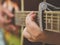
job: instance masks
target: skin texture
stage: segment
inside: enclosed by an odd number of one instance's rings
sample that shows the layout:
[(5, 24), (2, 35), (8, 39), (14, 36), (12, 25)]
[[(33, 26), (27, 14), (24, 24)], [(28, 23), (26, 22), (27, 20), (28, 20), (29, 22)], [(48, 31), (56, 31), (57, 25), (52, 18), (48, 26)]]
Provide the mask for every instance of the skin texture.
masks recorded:
[(9, 4), (7, 6), (11, 3), (14, 9), (17, 11), (19, 10), (19, 8), (16, 2), (15, 0), (15, 2), (10, 0), (5, 0), (4, 4), (8, 3), (6, 4)]
[(31, 12), (31, 14), (30, 12), (26, 18), (26, 26), (23, 32), (23, 36), (29, 40), (29, 41), (34, 42), (44, 42), (49, 44), (53, 44), (60, 45), (60, 39), (59, 41), (60, 37), (60, 34), (58, 33), (51, 32), (47, 31), (43, 30), (45, 31), (41, 31), (40, 27), (35, 23), (34, 19), (36, 15), (34, 12)]
[(30, 12), (26, 18), (26, 26), (23, 32), (23, 36), (29, 40), (30, 41), (35, 42), (40, 40), (44, 41), (46, 37), (45, 36), (44, 32), (40, 30), (40, 26), (39, 28), (38, 26), (35, 22), (34, 19), (36, 15), (32, 10), (31, 14)]
[[(35, 23), (34, 19), (36, 14), (33, 12), (32, 12), (28, 14), (25, 21), (26, 25), (26, 26), (23, 32), (23, 36), (29, 40), (29, 41), (34, 42), (41, 41), (45, 41), (49, 43), (50, 44), (51, 43), (52, 44), (53, 43), (59, 45), (60, 45), (60, 39), (59, 41), (60, 37), (60, 34), (55, 33), (51, 32), (43, 31), (43, 33), (40, 29), (40, 27), (37, 27), (39, 26)], [(2, 9), (0, 6), (0, 27), (3, 26), (1, 27), (6, 27), (2, 24), (7, 23), (9, 23), (11, 19), (7, 20), (9, 19), (5, 19), (3, 15), (1, 14), (6, 13), (8, 17), (9, 16), (10, 18), (14, 17), (13, 14), (6, 9), (2, 7)], [(13, 28), (14, 29), (12, 26), (11, 30)]]
[(0, 22), (1, 20), (0, 24), (4, 25), (2, 24), (11, 22), (11, 20), (12, 19), (7, 20), (9, 19), (5, 19), (5, 15), (2, 14), (5, 13), (6, 13), (8, 17), (9, 16), (11, 18), (13, 17), (13, 14), (10, 14), (12, 13), (7, 10), (6, 9), (6, 8), (1, 7), (0, 12)]
[[(5, 2), (3, 3), (3, 6), (5, 9), (6, 7), (10, 6), (15, 9), (15, 11), (18, 11), (19, 9), (18, 5), (17, 4), (16, 1), (14, 3), (13, 0), (12, 1), (11, 0), (5, 0)], [(16, 28), (17, 28), (15, 25), (11, 24), (7, 27), (12, 28), (13, 30), (16, 31)], [(9, 8), (8, 9), (10, 12), (11, 10), (9, 10)], [(7, 30), (9, 30), (8, 28)], [(13, 27), (13, 28), (12, 28)]]
[[(40, 29), (40, 27), (37, 27), (39, 26), (35, 23), (34, 19), (36, 15), (34, 12), (32, 12), (28, 14), (25, 21), (26, 22), (26, 26), (23, 32), (23, 36), (29, 40), (29, 41), (34, 42), (39, 41), (39, 39), (44, 41), (45, 37), (44, 31), (43, 33)], [(11, 19), (7, 20), (9, 19), (4, 19), (4, 16), (2, 14), (3, 12), (7, 14), (7, 16), (11, 17), (10, 18), (14, 17), (13, 14), (6, 9), (4, 8), (3, 7), (1, 11), (0, 9), (0, 22), (1, 20), (0, 24), (1, 24), (4, 26), (2, 27), (6, 27), (2, 24), (6, 23), (9, 23)], [(10, 29), (15, 29), (13, 27)]]

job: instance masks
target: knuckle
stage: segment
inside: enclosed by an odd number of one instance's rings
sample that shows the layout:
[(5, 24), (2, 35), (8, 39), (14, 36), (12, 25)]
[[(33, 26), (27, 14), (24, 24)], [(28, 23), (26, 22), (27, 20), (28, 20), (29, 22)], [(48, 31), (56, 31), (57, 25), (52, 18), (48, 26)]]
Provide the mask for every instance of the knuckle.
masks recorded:
[(41, 35), (40, 31), (39, 33), (35, 34), (35, 38), (37, 38)]

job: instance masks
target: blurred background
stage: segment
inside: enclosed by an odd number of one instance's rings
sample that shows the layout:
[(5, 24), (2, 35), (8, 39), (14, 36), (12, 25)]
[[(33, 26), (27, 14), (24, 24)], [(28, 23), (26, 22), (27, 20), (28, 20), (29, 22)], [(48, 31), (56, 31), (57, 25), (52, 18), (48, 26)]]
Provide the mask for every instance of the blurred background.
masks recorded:
[[(4, 29), (4, 39), (5, 39), (5, 43), (6, 43), (6, 45), (57, 45), (55, 43), (52, 43), (52, 44), (51, 43), (48, 44), (48, 43), (45, 43), (45, 42), (35, 42), (35, 43), (33, 43), (24, 38), (23, 40), (22, 32), (25, 27), (25, 19), (28, 13), (32, 11), (35, 11), (37, 15), (38, 14), (38, 10), (39, 10), (39, 5), (42, 1), (44, 1), (44, 0), (2, 0), (2, 4), (4, 8), (6, 8), (10, 11), (16, 16), (12, 20), (11, 24), (13, 24), (17, 28), (17, 30), (12, 30), (12, 29)], [(58, 7), (60, 7), (60, 0), (45, 0), (47, 2), (54, 5)], [(51, 32), (47, 32), (47, 34), (49, 34), (50, 35), (49, 38), (51, 38), (51, 36), (53, 36), (53, 38), (51, 39), (50, 40), (54, 39), (55, 37), (53, 35), (56, 35), (60, 39), (60, 36), (59, 36), (60, 34), (50, 30)], [(56, 31), (60, 32), (60, 31), (57, 30)], [(57, 43), (58, 43), (58, 40), (57, 40)], [(54, 26), (56, 26), (55, 24)], [(54, 42), (55, 40), (53, 40)], [(52, 35), (52, 34), (54, 34)], [(58, 10), (57, 10), (58, 11)], [(57, 28), (57, 27), (56, 28)]]

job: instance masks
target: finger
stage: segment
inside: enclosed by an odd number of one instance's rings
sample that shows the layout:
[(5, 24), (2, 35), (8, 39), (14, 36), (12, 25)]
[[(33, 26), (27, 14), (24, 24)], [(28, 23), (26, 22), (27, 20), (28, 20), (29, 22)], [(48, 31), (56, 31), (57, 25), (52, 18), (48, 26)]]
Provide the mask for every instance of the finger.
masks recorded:
[[(28, 25), (33, 23), (34, 25), (35, 21), (33, 21), (33, 17), (31, 16), (27, 16), (26, 19), (26, 24)], [(34, 14), (33, 14), (34, 16), (36, 15)]]
[[(30, 32), (31, 35), (35, 36), (39, 33), (41, 32), (40, 29), (37, 24), (33, 21), (32, 21), (30, 17), (26, 19), (26, 27), (29, 29), (26, 31)], [(35, 33), (35, 34), (34, 35), (34, 33)]]
[(4, 23), (4, 19), (0, 14), (0, 23), (3, 24)]
[(37, 15), (33, 12), (32, 12), (29, 14), (28, 15), (26, 18), (26, 22), (30, 23), (28, 22), (32, 21), (35, 21), (35, 16)]
[(26, 18), (26, 22), (27, 24), (35, 20), (34, 19), (35, 14), (32, 15), (34, 16), (29, 16), (29, 14)]
[(0, 23), (5, 25), (6, 24), (10, 23), (11, 21), (11, 19), (6, 19), (4, 16), (0, 15), (0, 20), (1, 22)]
[(27, 15), (32, 16), (30, 15), (34, 14), (34, 11), (31, 12)]
[(8, 26), (12, 29), (11, 30), (15, 31), (16, 29), (16, 27), (12, 24), (11, 24)]
[(34, 18), (36, 16), (35, 12), (32, 11), (29, 15), (30, 17)]
[(28, 32), (27, 33), (27, 28), (25, 28), (23, 32), (23, 36), (29, 40), (29, 41), (34, 42), (34, 39), (33, 39), (31, 34)]
[[(27, 28), (29, 30), (27, 30), (31, 35), (35, 37), (41, 32), (40, 29), (34, 26), (34, 28), (32, 25), (28, 25)], [(35, 34), (34, 35), (34, 33), (35, 33)]]
[(4, 22), (5, 23), (7, 24), (11, 22), (11, 18), (10, 20), (5, 19)]
[(27, 28), (25, 28), (23, 32), (23, 36), (28, 39), (31, 39), (31, 35), (27, 32)]
[(0, 26), (3, 27), (4, 23), (4, 19), (0, 14)]
[[(33, 32), (33, 30), (31, 31), (31, 28), (27, 29), (29, 28), (25, 29), (26, 31), (24, 35), (29, 41), (35, 41), (39, 38), (37, 38), (36, 37), (36, 32)], [(37, 36), (37, 37), (41, 36), (39, 35)], [(28, 31), (29, 29), (30, 31)], [(34, 33), (35, 33), (35, 34), (34, 35)], [(39, 33), (37, 33), (37, 34), (38, 34)], [(30, 36), (30, 37), (29, 38), (29, 36)]]
[(34, 21), (35, 20), (36, 14), (32, 14), (31, 17), (31, 21)]
[(5, 8), (4, 8), (1, 10), (9, 16), (9, 17), (13, 17), (14, 16), (10, 11)]
[(32, 12), (30, 12), (27, 16), (27, 17), (31, 17), (32, 14), (34, 14), (33, 10)]

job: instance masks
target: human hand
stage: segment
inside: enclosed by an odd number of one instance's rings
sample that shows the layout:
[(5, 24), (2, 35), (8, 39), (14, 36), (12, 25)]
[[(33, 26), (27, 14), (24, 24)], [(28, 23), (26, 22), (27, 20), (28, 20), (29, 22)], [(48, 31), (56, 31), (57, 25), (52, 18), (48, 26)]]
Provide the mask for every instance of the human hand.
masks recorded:
[[(10, 11), (6, 9), (1, 6), (0, 9), (0, 27), (3, 26), (4, 28), (4, 24), (10, 23), (11, 21), (11, 19), (7, 19), (4, 17), (7, 16), (11, 18), (13, 17), (13, 14), (10, 12), (8, 12)], [(4, 12), (4, 16), (3, 14)], [(6, 14), (7, 15), (5, 15), (5, 14)]]
[(26, 27), (23, 32), (23, 36), (29, 40), (30, 41), (34, 42), (38, 41), (46, 39), (45, 38), (45, 33), (44, 35), (43, 31), (41, 31), (39, 26), (38, 26), (34, 20), (36, 15), (34, 12), (31, 12), (31, 14), (30, 12), (26, 18)]

